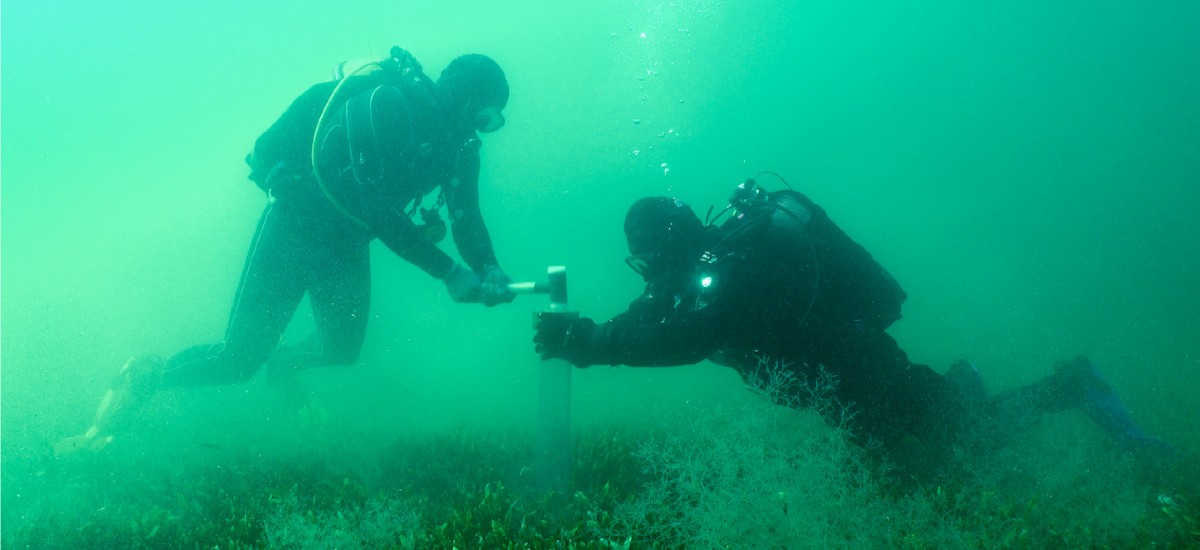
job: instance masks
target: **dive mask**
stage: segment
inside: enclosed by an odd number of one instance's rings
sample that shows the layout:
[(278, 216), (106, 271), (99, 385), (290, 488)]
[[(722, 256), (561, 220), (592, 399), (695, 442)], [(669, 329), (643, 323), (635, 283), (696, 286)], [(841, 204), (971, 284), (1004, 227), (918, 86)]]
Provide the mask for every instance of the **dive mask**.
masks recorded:
[(502, 113), (500, 108), (496, 106), (488, 106), (478, 111), (475, 115), (473, 121), (473, 125), (476, 130), (483, 133), (489, 133), (497, 131), (504, 126), (506, 120)]
[(658, 254), (638, 254), (629, 256), (624, 260), (630, 268), (645, 280), (649, 281), (655, 273), (654, 264), (658, 259)]

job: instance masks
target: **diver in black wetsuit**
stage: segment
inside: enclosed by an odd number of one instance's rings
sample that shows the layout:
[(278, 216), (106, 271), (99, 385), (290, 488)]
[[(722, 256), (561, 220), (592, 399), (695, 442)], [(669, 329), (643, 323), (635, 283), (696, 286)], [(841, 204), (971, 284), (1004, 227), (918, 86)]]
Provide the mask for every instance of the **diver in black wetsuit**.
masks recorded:
[[(992, 447), (1045, 413), (1079, 407), (1111, 435), (1132, 446), (1155, 442), (1141, 433), (1086, 358), (1062, 362), (1054, 375), (1032, 385), (987, 398), (977, 371), (966, 361), (958, 361), (945, 376), (912, 361), (885, 329), (898, 318), (906, 295), (894, 279), (859, 245), (850, 239), (817, 204), (793, 190), (766, 193), (751, 180), (739, 186), (731, 201), (732, 216), (721, 225), (703, 224), (688, 206), (675, 198), (655, 197), (638, 200), (629, 211), (624, 224), (631, 255), (626, 262), (647, 281), (644, 292), (623, 313), (604, 323), (552, 313), (540, 314), (534, 341), (543, 358), (563, 358), (580, 367), (603, 364), (651, 367), (693, 364), (706, 359), (734, 368), (746, 379), (771, 385), (772, 367), (786, 369), (793, 381), (815, 381), (823, 369), (836, 380), (832, 397), (855, 412), (848, 427), (858, 441), (872, 440), (891, 450), (915, 437), (926, 451), (942, 452), (970, 437), (969, 447)], [(809, 396), (800, 384), (791, 384), (779, 398), (802, 407)]]
[[(408, 52), (394, 47), (388, 59), (364, 65), (347, 74), (339, 66), (334, 79), (307, 89), (257, 141), (247, 160), (253, 181), (268, 194), (268, 202), (250, 247), (223, 341), (189, 347), (166, 360), (150, 355), (131, 358), (102, 402), (92, 427), (84, 434), (59, 443), (58, 452), (101, 447), (112, 438), (107, 434), (114, 414), (165, 387), (241, 382), (249, 379), (269, 359), (271, 377), (287, 380), (294, 371), (311, 366), (351, 364), (357, 360), (366, 330), (370, 297), (369, 243), (376, 238), (401, 257), (444, 282), (453, 301), (481, 302), (489, 306), (513, 300), (508, 278), (498, 264), (479, 204), (480, 141), (477, 132), (490, 133), (501, 128), (510, 91), (503, 71), (491, 58), (471, 53), (452, 60), (435, 84)], [(309, 294), (318, 331), (298, 345), (283, 347), (271, 356), (304, 294)], [(454, 242), (467, 267), (457, 262), (436, 246), (448, 231), (439, 213), (443, 205), (448, 211)]]

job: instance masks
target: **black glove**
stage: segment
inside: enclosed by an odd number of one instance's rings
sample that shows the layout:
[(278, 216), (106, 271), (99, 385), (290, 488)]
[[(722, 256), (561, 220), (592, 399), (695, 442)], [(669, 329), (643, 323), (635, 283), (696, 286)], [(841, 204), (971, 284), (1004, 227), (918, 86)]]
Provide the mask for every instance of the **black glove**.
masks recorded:
[(508, 289), (508, 285), (512, 282), (509, 278), (502, 270), (499, 266), (491, 265), (485, 269), (482, 281), (482, 302), (489, 307), (502, 303), (512, 302), (516, 295)]
[(481, 280), (478, 275), (469, 269), (456, 262), (442, 278), (453, 300), (460, 303), (471, 302), (480, 302), (482, 294)]
[(581, 363), (578, 356), (581, 348), (587, 341), (596, 324), (591, 319), (578, 317), (573, 313), (542, 312), (537, 314), (535, 326), (536, 332), (533, 340), (535, 344), (535, 352), (539, 354), (543, 360), (559, 358), (567, 360), (579, 367), (586, 367), (590, 364)]

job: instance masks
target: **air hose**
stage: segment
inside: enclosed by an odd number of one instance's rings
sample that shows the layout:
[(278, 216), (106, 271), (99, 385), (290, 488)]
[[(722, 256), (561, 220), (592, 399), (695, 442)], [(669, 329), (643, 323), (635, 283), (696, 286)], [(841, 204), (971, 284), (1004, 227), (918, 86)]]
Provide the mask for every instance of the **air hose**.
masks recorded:
[[(341, 77), (322, 110), (315, 128), (312, 142), (311, 155), (311, 160), (313, 168), (313, 173), (319, 188), (332, 205), (349, 220), (364, 229), (369, 229), (369, 225), (359, 217), (353, 214), (339, 201), (335, 198), (325, 182), (318, 167), (319, 136), (324, 125), (328, 114), (346, 83), (353, 77), (365, 71), (372, 70), (385, 70), (380, 61), (371, 61), (361, 65), (351, 72)], [(337, 72), (341, 73), (341, 66)]]

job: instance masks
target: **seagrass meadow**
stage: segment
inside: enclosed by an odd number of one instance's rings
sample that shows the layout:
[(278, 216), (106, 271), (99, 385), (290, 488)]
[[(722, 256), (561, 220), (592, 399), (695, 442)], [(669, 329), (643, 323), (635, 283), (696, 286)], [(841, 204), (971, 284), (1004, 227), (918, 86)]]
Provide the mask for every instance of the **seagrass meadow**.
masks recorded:
[[(0, 63), (0, 546), (18, 548), (1190, 548), (1200, 547), (1200, 379), (1200, 216), (1200, 6), (1193, 3), (1044, 3), (726, 1), (442, 2), (78, 2), (4, 1)], [(487, 53), (504, 68), (511, 88), (504, 129), (483, 136), (480, 202), (499, 261), (514, 280), (538, 281), (552, 264), (568, 267), (571, 309), (601, 322), (621, 312), (642, 290), (642, 280), (625, 266), (624, 211), (641, 196), (675, 195), (699, 212), (724, 209), (735, 185), (766, 170), (783, 175), (887, 268), (908, 294), (901, 320), (888, 329), (913, 360), (943, 372), (959, 357), (973, 361), (992, 394), (1036, 381), (1075, 355), (1090, 357), (1140, 427), (1170, 447), (1162, 454), (1130, 453), (1077, 411), (1048, 415), (1008, 446), (931, 465), (852, 442), (845, 419), (855, 407), (826, 398), (833, 379), (809, 381), (815, 407), (795, 409), (772, 404), (779, 387), (751, 385), (714, 363), (651, 369), (599, 366), (572, 371), (569, 484), (559, 491), (539, 483), (539, 359), (533, 350), (530, 314), (548, 307), (543, 295), (489, 308), (451, 302), (442, 284), (379, 245), (371, 249), (372, 293), (366, 340), (356, 365), (301, 372), (301, 400), (283, 398), (263, 371), (246, 383), (165, 390), (134, 410), (104, 449), (55, 457), (54, 443), (83, 432), (122, 364), (137, 353), (173, 354), (192, 344), (220, 341), (256, 222), (267, 201), (243, 161), (256, 139), (301, 93), (345, 60), (382, 58), (393, 44), (409, 50), (433, 77), (461, 53)], [(282, 341), (295, 344), (317, 326), (303, 304)]]
[[(215, 548), (711, 548), (739, 547), (1040, 548), (1047, 544), (1064, 547), (1188, 547), (1197, 543), (1194, 485), (1165, 482), (1097, 436), (1089, 425), (1066, 417), (1039, 427), (1021, 444), (932, 482), (916, 482), (850, 443), (843, 429), (826, 424), (813, 410), (799, 412), (767, 403), (761, 391), (750, 389), (718, 406), (694, 405), (637, 428), (593, 427), (576, 433), (570, 492), (543, 491), (535, 481), (534, 439), (527, 433), (462, 427), (388, 439), (333, 416), (292, 418), (265, 439), (234, 431), (189, 429), (187, 437), (170, 434), (178, 426), (162, 425), (140, 431), (102, 455), (68, 461), (41, 456), (6, 463), (5, 545), (10, 547)], [(1186, 467), (1169, 475), (1195, 477)]]

